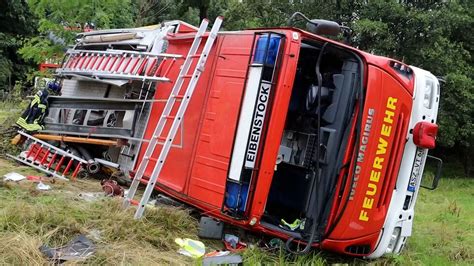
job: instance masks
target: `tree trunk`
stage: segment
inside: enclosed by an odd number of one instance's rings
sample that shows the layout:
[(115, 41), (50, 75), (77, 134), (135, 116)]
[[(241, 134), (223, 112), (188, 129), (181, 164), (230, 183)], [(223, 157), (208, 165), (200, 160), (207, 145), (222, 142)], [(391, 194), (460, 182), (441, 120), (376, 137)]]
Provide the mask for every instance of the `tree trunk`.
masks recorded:
[(199, 11), (200, 21), (201, 21), (206, 18), (207, 18), (207, 16), (208, 6), (206, 5), (200, 5), (199, 7)]
[(470, 177), (472, 165), (471, 156), (471, 152), (469, 148), (463, 147), (463, 155), (464, 155), (462, 159), (463, 166), (465, 177)]

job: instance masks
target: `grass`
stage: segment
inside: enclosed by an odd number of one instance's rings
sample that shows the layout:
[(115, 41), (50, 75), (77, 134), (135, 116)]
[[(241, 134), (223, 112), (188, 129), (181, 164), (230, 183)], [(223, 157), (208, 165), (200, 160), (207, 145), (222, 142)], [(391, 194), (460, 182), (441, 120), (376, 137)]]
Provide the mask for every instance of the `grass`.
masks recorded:
[(474, 264), (474, 183), (474, 179), (441, 179), (439, 190), (433, 191), (423, 190), (417, 203), (414, 223), (413, 236), (409, 240), (406, 252), (402, 257), (408, 260), (425, 264), (436, 265), (455, 263), (470, 265)]
[[(78, 180), (77, 182), (57, 181), (51, 184), (53, 190), (41, 193), (35, 189), (35, 184), (28, 181), (0, 183), (0, 252), (0, 264), (48, 264), (46, 260), (37, 248), (41, 245), (60, 246), (79, 234), (87, 235), (96, 242), (97, 252), (84, 263), (91, 264), (136, 264), (141, 265), (158, 264), (194, 264), (192, 260), (176, 253), (177, 247), (174, 242), (174, 237), (186, 237), (197, 239), (197, 219), (190, 215), (189, 210), (165, 206), (147, 209), (145, 219), (133, 220), (133, 209), (122, 210), (118, 198), (102, 198), (91, 202), (81, 199), (79, 194), (83, 192), (101, 192), (98, 180)], [(371, 261), (372, 264), (384, 264), (412, 265), (423, 264), (434, 265), (459, 264), (470, 265), (474, 264), (474, 205), (472, 201), (474, 197), (474, 179), (442, 179), (438, 190), (434, 191), (422, 190), (417, 206), (412, 237), (408, 240), (408, 245), (402, 255)], [(331, 254), (315, 251), (307, 255), (295, 257), (287, 254), (282, 250), (270, 251), (255, 247), (250, 247), (243, 253), (244, 261), (250, 265), (261, 264), (285, 264), (324, 265), (328, 263), (359, 264), (366, 262), (360, 259), (346, 258)], [(35, 174), (34, 170), (0, 159), (0, 176), (13, 170), (25, 174)], [(217, 241), (205, 241), (207, 247), (220, 248), (221, 244)]]
[[(133, 219), (133, 209), (122, 210), (118, 198), (101, 198), (95, 201), (87, 201), (81, 198), (80, 194), (86, 192), (101, 192), (98, 180), (80, 180), (76, 182), (58, 181), (48, 184), (52, 186), (52, 191), (41, 192), (37, 191), (34, 183), (27, 181), (4, 183), (0, 177), (0, 265), (8, 264), (21, 265), (40, 265), (49, 263), (38, 249), (43, 243), (52, 246), (63, 245), (79, 234), (88, 235), (97, 246), (96, 254), (83, 263), (112, 265), (191, 264), (199, 263), (176, 253), (177, 247), (173, 239), (177, 237), (186, 237), (197, 239), (197, 219), (186, 209), (163, 206), (156, 208), (147, 209), (145, 218), (138, 221)], [(315, 250), (311, 253), (304, 256), (292, 256), (280, 249), (271, 251), (251, 245), (243, 254), (245, 263), (249, 265), (271, 264), (276, 265), (300, 264), (307, 265), (348, 264), (360, 264), (367, 263), (379, 265), (444, 265), (449, 264), (474, 265), (474, 179), (458, 178), (463, 174), (454, 167), (450, 166), (444, 171), (451, 179), (442, 179), (436, 191), (421, 190), (414, 220), (413, 236), (409, 239), (407, 247), (400, 256), (392, 256), (372, 261), (344, 257)], [(34, 170), (0, 158), (0, 176), (12, 171), (27, 175), (41, 175)], [(0, 123), (5, 128), (14, 123), (13, 112), (16, 117), (21, 111), (16, 104), (8, 104), (0, 110)], [(0, 142), (0, 152), (15, 151), (9, 144), (9, 136), (3, 136)], [(223, 247), (219, 241), (204, 241), (209, 251)]]
[[(58, 181), (51, 185), (53, 190), (45, 192), (40, 192), (35, 189), (35, 184), (28, 181), (22, 181), (18, 183), (4, 183), (0, 189), (0, 258), (0, 264), (48, 264), (37, 248), (42, 244), (57, 246), (63, 245), (79, 234), (89, 235), (97, 245), (97, 253), (86, 262), (92, 264), (139, 264), (146, 265), (156, 263), (184, 263), (192, 261), (175, 253), (174, 238), (178, 236), (195, 238), (197, 231), (197, 221), (189, 215), (187, 210), (169, 207), (151, 208), (147, 211), (146, 218), (138, 221), (133, 219), (132, 209), (124, 210), (120, 207), (121, 201), (117, 198), (102, 198), (95, 201), (86, 201), (80, 198), (79, 194), (84, 191), (91, 192), (97, 192), (101, 190), (98, 182), (94, 180), (80, 180), (76, 182)], [(7, 172), (2, 167), (0, 174)]]

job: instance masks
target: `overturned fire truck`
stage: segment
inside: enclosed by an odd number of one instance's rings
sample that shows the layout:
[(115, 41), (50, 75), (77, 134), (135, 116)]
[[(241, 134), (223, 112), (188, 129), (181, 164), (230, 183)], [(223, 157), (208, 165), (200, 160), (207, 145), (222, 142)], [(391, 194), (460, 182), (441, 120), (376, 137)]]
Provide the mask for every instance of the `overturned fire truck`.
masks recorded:
[[(124, 199), (124, 206), (137, 205), (135, 218), (141, 217), (152, 192), (156, 190), (199, 209), (216, 219), (247, 229), (287, 240), (287, 248), (295, 252), (305, 252), (315, 247), (355, 256), (375, 258), (388, 253), (400, 253), (411, 233), (415, 206), (428, 150), (434, 148), (437, 129), (436, 120), (440, 96), (438, 79), (429, 72), (392, 59), (374, 55), (321, 36), (348, 30), (335, 23), (321, 20), (307, 20), (307, 31), (292, 27), (256, 29), (237, 31), (219, 31), (223, 19), (217, 18), (210, 32), (205, 32), (209, 21), (203, 20), (200, 29), (180, 21), (170, 21), (157, 26), (129, 29), (100, 30), (79, 34), (74, 47), (68, 50), (61, 68), (56, 71), (62, 85), (61, 96), (49, 96), (49, 114), (44, 120), (44, 130), (34, 136), (21, 132), (31, 143), (23, 153), (13, 158), (60, 178), (74, 177), (85, 168), (100, 164), (119, 168), (133, 178), (130, 190)], [(140, 183), (147, 187), (140, 201), (133, 198)], [(436, 188), (439, 173), (431, 185)], [(297, 251), (293, 242), (305, 248)]]

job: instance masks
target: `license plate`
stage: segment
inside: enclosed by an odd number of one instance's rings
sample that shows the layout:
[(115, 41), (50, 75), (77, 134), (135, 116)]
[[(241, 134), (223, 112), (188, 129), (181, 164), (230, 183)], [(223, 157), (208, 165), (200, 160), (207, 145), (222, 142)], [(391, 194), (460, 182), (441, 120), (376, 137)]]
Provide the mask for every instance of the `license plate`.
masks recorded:
[(420, 177), (420, 173), (422, 169), (422, 160), (426, 151), (423, 149), (418, 148), (416, 152), (415, 158), (410, 177), (410, 179), (407, 190), (413, 192), (415, 192), (415, 190), (418, 178)]

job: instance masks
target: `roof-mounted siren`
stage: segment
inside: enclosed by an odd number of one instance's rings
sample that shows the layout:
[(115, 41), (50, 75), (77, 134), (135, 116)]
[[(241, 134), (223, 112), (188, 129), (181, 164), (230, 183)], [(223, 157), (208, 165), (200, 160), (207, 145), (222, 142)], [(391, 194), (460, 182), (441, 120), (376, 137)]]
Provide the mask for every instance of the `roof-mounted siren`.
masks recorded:
[(312, 33), (319, 35), (337, 36), (342, 33), (344, 37), (345, 41), (344, 42), (348, 44), (350, 43), (350, 39), (352, 34), (352, 30), (349, 27), (340, 25), (337, 22), (328, 20), (318, 19), (310, 19), (300, 12), (296, 12), (289, 18), (288, 23), (290, 27), (294, 21), (303, 19), (302, 20), (306, 21), (306, 30)]

